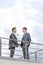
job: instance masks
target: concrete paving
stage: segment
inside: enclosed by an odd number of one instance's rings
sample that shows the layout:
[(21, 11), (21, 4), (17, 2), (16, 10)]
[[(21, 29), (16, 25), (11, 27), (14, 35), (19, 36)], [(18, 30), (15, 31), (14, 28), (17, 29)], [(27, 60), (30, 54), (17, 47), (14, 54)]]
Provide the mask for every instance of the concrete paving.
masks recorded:
[(0, 65), (37, 65), (35, 64), (39, 65), (43, 65), (43, 63), (40, 63), (36, 62), (38, 63), (34, 62), (29, 62), (16, 60), (8, 59), (1, 59), (0, 57)]

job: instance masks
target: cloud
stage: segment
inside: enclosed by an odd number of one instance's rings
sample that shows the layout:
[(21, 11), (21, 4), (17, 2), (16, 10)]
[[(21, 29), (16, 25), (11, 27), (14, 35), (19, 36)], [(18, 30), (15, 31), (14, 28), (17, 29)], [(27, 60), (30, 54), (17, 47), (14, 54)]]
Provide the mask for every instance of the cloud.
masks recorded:
[[(38, 35), (36, 33), (34, 33), (36, 29), (37, 32), (36, 27), (37, 27), (41, 29), (40, 26), (38, 27), (38, 25), (37, 24), (39, 24), (39, 22), (38, 19), (40, 19), (40, 17), (36, 15), (39, 15), (40, 13), (39, 10), (34, 8), (31, 2), (32, 2), (32, 0), (25, 0), (24, 2), (23, 0), (10, 1), (14, 3), (13, 5), (11, 4), (11, 7), (7, 7), (5, 8), (4, 7), (0, 9), (0, 22), (2, 23), (0, 24), (0, 33), (1, 35), (0, 36), (3, 36), (6, 37), (7, 36), (8, 37), (10, 35), (11, 32), (11, 28), (15, 26), (17, 27), (19, 33), (22, 33), (21, 29), (23, 26), (26, 26), (28, 28), (28, 32), (30, 32), (32, 38), (32, 41), (35, 41), (36, 42), (37, 41), (37, 37), (35, 37), (35, 34), (36, 34), (36, 36)], [(37, 26), (35, 27), (35, 26)], [(36, 1), (36, 0), (35, 0)], [(27, 1), (28, 1), (28, 2)], [(7, 4), (8, 5), (8, 4)], [(37, 21), (38, 21), (38, 22)], [(42, 31), (42, 30), (41, 30)], [(34, 34), (34, 35), (33, 34)], [(38, 39), (39, 39), (39, 38)], [(39, 40), (38, 41), (39, 41)]]
[(16, 0), (0, 0), (0, 8), (10, 8), (12, 5), (13, 7), (13, 5), (15, 1)]
[(38, 43), (43, 43), (43, 26), (39, 25), (41, 24), (36, 24), (33, 29), (33, 38), (35, 38), (36, 39)]
[[(2, 19), (5, 25), (7, 21), (8, 23), (7, 24), (11, 23), (11, 24), (13, 23), (10, 21), (14, 21), (12, 22), (16, 21), (15, 23), (17, 24), (16, 22), (18, 21), (24, 21), (25, 19), (25, 11), (23, 10), (23, 6), (18, 2), (15, 3), (17, 4), (10, 8), (4, 8), (0, 9), (0, 19), (2, 22)], [(29, 16), (32, 15), (32, 16), (36, 13), (32, 14), (30, 11), (33, 11), (35, 9), (29, 9), (29, 13), (28, 12)], [(11, 20), (11, 19), (12, 19), (13, 20)]]
[(37, 2), (40, 3), (38, 2), (43, 2), (43, 0), (28, 0), (30, 1), (27, 0), (25, 1), (31, 2), (35, 2), (33, 3)]

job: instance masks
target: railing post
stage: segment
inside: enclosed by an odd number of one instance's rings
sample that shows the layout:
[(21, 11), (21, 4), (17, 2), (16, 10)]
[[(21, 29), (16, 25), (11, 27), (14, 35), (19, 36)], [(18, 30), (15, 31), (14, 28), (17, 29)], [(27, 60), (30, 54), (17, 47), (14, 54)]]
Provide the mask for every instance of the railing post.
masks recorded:
[(0, 57), (1, 55), (1, 38), (0, 40)]
[(35, 51), (35, 61), (37, 61), (37, 53)]

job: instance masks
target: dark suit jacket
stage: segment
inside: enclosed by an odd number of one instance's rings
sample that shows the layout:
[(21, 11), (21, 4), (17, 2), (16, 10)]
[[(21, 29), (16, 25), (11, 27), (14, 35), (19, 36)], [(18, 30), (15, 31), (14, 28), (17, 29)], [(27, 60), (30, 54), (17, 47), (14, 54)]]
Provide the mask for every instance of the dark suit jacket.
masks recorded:
[(14, 39), (13, 40), (9, 40), (9, 47), (11, 48), (15, 48), (16, 45), (17, 47), (18, 41), (17, 43), (17, 39), (14, 33), (13, 32), (10, 36), (10, 39)]
[(21, 45), (21, 46), (25, 46), (23, 45), (27, 44), (27, 46), (30, 46), (31, 38), (29, 33), (25, 33), (22, 38)]

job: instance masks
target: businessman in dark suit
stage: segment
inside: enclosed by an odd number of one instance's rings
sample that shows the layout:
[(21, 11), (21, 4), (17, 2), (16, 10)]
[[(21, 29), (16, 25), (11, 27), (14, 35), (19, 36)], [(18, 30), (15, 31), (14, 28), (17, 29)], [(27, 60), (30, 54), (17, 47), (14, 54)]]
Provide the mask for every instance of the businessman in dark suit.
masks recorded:
[(15, 33), (16, 35), (16, 27), (14, 27), (13, 29), (12, 27), (12, 32), (10, 36), (9, 45), (10, 53), (10, 57), (12, 57), (13, 58), (15, 50), (15, 47), (18, 47), (18, 43)]
[(23, 52), (24, 59), (29, 59), (29, 47), (31, 42), (31, 38), (29, 33), (27, 33), (27, 29), (28, 28), (24, 27), (22, 29), (23, 34), (24, 33), (22, 38), (21, 45)]

